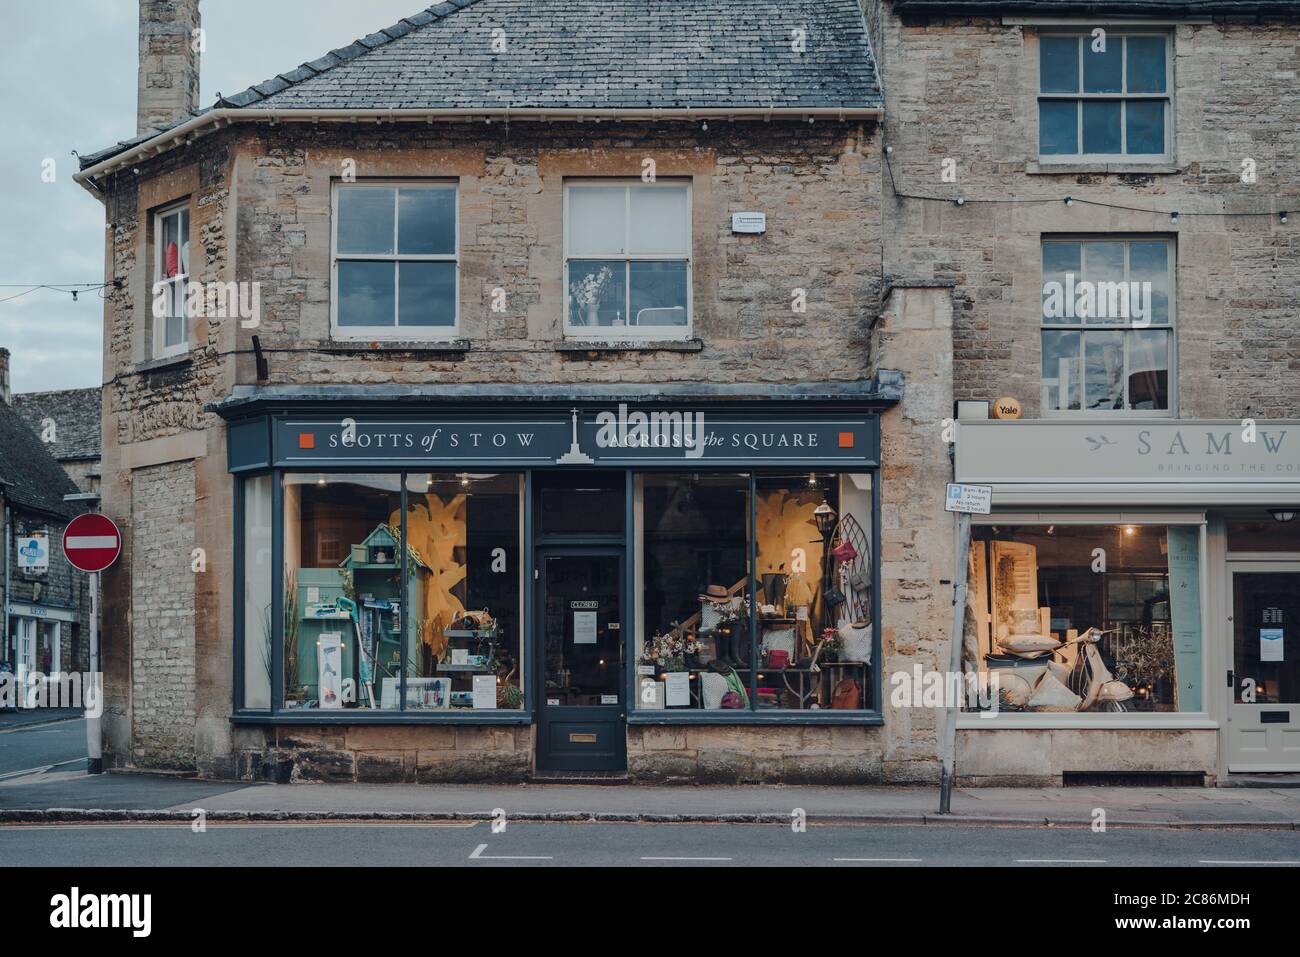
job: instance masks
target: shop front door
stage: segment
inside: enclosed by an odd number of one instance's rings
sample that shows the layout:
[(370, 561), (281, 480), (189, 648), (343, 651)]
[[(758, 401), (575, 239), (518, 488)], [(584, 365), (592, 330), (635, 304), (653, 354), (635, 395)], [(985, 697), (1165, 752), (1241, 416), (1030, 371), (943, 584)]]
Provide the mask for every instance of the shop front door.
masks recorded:
[(567, 547), (540, 549), (537, 555), (537, 621), (534, 640), (538, 641), (539, 677), (534, 700), (539, 701), (537, 728), (537, 767), (539, 771), (620, 771), (626, 769), (626, 749), (623, 654), (625, 629), (622, 550)]
[(1229, 772), (1300, 772), (1300, 563), (1253, 563), (1229, 565), (1231, 608), (1229, 631), (1232, 640), (1230, 681), (1232, 687), (1226, 735)]

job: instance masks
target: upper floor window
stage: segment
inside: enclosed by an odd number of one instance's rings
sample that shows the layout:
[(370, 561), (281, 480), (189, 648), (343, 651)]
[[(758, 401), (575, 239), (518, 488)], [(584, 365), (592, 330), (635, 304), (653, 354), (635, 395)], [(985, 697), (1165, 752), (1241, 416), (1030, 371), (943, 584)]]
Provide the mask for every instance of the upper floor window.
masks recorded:
[(1174, 247), (1171, 239), (1154, 237), (1123, 239), (1051, 239), (1042, 241), (1042, 359), (1041, 406), (1044, 412), (1169, 411), (1172, 384), (1174, 341)]
[(565, 333), (570, 336), (596, 338), (679, 338), (691, 334), (691, 193), (688, 183), (665, 181), (657, 183), (602, 181), (570, 184), (566, 187), (565, 234)]
[(458, 328), (457, 189), (452, 183), (336, 183), (333, 198), (332, 276), (332, 331), (335, 338), (416, 340), (449, 337)]
[(1170, 159), (1172, 67), (1171, 37), (1167, 34), (1120, 34), (1108, 31), (1103, 38), (1084, 35), (1042, 35), (1040, 44), (1039, 123), (1040, 155), (1043, 159), (1106, 162), (1127, 159), (1150, 162)]
[(154, 214), (155, 253), (153, 295), (153, 358), (164, 358), (185, 353), (188, 348), (188, 325), (186, 315), (186, 289), (190, 271), (189, 224), (189, 209), (188, 203), (160, 210)]

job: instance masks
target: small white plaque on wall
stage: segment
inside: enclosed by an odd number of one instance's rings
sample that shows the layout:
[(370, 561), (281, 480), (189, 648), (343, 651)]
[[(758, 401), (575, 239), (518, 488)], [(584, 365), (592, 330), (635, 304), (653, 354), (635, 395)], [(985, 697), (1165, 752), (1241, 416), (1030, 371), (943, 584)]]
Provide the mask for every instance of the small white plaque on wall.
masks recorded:
[(749, 234), (762, 234), (766, 232), (766, 214), (759, 212), (740, 212), (732, 214), (732, 233)]

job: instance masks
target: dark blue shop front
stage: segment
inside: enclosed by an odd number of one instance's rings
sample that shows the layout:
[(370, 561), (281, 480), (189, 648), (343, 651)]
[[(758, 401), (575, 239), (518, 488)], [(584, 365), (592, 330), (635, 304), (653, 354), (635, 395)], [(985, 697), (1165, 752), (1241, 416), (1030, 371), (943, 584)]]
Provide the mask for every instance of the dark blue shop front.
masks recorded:
[(332, 401), (318, 392), (263, 389), (230, 399), (217, 409), (227, 420), (229, 468), (235, 476), (235, 722), (241, 724), (422, 724), (535, 725), (537, 772), (619, 773), (626, 765), (627, 724), (766, 725), (800, 723), (871, 724), (880, 722), (878, 659), (879, 413), (894, 400), (863, 390), (748, 400), (625, 402), (590, 396), (419, 397), (352, 393)]

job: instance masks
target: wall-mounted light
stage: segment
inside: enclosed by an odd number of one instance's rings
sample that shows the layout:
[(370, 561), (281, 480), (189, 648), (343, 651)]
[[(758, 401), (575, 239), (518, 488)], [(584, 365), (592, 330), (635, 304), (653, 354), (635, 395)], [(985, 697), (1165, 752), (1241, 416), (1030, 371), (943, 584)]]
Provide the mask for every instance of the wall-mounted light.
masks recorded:
[(813, 518), (820, 533), (825, 537), (829, 537), (835, 527), (837, 516), (836, 510), (824, 501), (814, 509)]
[(1133, 536), (1136, 531), (1135, 527), (1130, 525), (1125, 527), (1125, 534), (1128, 536)]
[(1279, 213), (1280, 223), (1283, 224), (1288, 224), (1288, 211), (1282, 211)]
[(1292, 508), (1276, 508), (1268, 510), (1270, 514), (1278, 523), (1284, 523), (1292, 521), (1296, 515), (1296, 510)]
[(1179, 213), (1176, 211), (1171, 213), (1171, 221), (1173, 225), (1178, 225), (1179, 221)]

